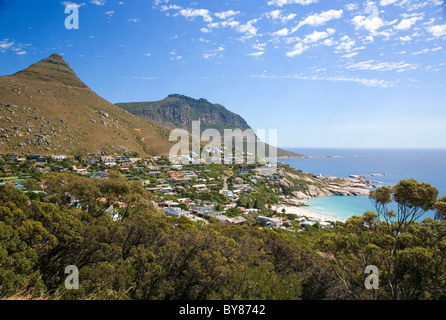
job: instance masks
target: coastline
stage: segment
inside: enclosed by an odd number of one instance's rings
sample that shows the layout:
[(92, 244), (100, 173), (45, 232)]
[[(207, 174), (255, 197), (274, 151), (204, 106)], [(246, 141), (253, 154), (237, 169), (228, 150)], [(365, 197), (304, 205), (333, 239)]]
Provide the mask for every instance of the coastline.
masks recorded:
[(345, 223), (346, 220), (339, 219), (334, 217), (319, 213), (315, 211), (308, 209), (296, 206), (286, 205), (280, 204), (282, 205), (272, 206), (273, 210), (277, 210), (278, 212), (282, 212), (283, 209), (285, 209), (286, 214), (294, 214), (300, 218), (302, 217), (306, 217), (308, 221), (327, 222), (341, 222)]
[(283, 209), (285, 209), (285, 213), (290, 214), (294, 214), (300, 218), (302, 217), (306, 217), (308, 221), (329, 222), (344, 222), (347, 220), (340, 219), (320, 213), (306, 208), (295, 206), (283, 204), (280, 204), (276, 206), (272, 206), (273, 210), (277, 210), (278, 212), (282, 212)]
[[(349, 219), (345, 218), (337, 218), (335, 213), (321, 213), (309, 208), (309, 204), (305, 200), (317, 198), (323, 198), (335, 196), (355, 197), (360, 196), (368, 196), (371, 190), (377, 187), (373, 181), (367, 180), (347, 178), (342, 178), (319, 176), (318, 178), (312, 177), (303, 178), (305, 181), (312, 182), (318, 181), (319, 185), (307, 185), (307, 189), (303, 191), (294, 191), (289, 195), (282, 198), (279, 204), (273, 207), (276, 211), (281, 212), (285, 209), (285, 213), (297, 215), (299, 218), (304, 217), (310, 221), (327, 223), (336, 222), (340, 222), (344, 223)], [(286, 186), (287, 178), (299, 179), (299, 176), (286, 171), (282, 186)]]

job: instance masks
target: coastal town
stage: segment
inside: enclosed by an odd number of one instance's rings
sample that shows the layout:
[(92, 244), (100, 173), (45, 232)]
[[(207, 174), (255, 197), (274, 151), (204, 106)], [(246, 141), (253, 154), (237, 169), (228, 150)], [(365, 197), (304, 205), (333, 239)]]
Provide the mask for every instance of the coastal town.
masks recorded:
[[(207, 224), (218, 221), (238, 225), (253, 225), (263, 228), (282, 229), (290, 231), (301, 231), (308, 227), (328, 228), (333, 227), (335, 223), (343, 221), (308, 210), (305, 200), (314, 197), (337, 195), (349, 196), (366, 195), (373, 186), (370, 181), (357, 179), (343, 179), (307, 173), (291, 168), (284, 163), (278, 162), (276, 170), (268, 175), (260, 174), (260, 165), (229, 165), (207, 164), (202, 161), (190, 161), (186, 164), (172, 164), (167, 157), (159, 157), (142, 158), (135, 155), (111, 155), (97, 154), (84, 157), (60, 155), (42, 156), (38, 154), (21, 157), (16, 154), (0, 155), (0, 185), (9, 184), (33, 197), (46, 194), (45, 175), (51, 173), (68, 173), (94, 179), (107, 179), (111, 171), (117, 172), (128, 180), (137, 181), (152, 195), (151, 205), (168, 216), (179, 218), (184, 217), (197, 223)], [(117, 201), (108, 205), (105, 212), (115, 220), (121, 220), (119, 208), (125, 206), (123, 202)], [(71, 196), (71, 206), (76, 207), (77, 199)]]

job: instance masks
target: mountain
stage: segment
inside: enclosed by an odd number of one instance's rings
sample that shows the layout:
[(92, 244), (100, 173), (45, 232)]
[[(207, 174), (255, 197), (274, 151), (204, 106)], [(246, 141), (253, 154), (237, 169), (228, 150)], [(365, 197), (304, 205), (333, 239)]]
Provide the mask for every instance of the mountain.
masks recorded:
[(250, 128), (246, 121), (240, 116), (228, 110), (224, 107), (218, 104), (213, 104), (205, 99), (195, 99), (177, 94), (172, 94), (162, 101), (152, 102), (119, 103), (116, 105), (122, 108), (133, 114), (138, 115), (164, 126), (172, 128), (182, 128), (190, 131), (192, 125), (192, 121), (201, 120), (201, 129), (205, 130), (211, 128), (219, 130), (226, 129), (232, 129), (239, 128), (243, 130)]
[[(116, 104), (116, 105), (133, 114), (139, 116), (163, 126), (170, 128), (181, 128), (191, 132), (192, 122), (200, 120), (201, 124), (200, 126), (202, 131), (212, 128), (219, 130), (223, 135), (223, 129), (238, 129), (245, 130), (250, 128), (247, 122), (240, 116), (230, 111), (220, 104), (214, 104), (202, 98), (198, 99), (191, 98), (180, 94), (172, 94), (160, 101), (152, 102), (143, 102), (121, 103)], [(281, 149), (277, 149), (278, 157), (301, 157), (301, 155)]]
[(141, 155), (158, 154), (168, 154), (172, 144), (168, 140), (169, 130), (163, 127), (127, 112), (102, 98), (94, 92), (77, 77), (75, 73), (59, 54), (54, 54), (49, 57), (38, 62), (23, 70), (12, 75), (0, 77), (0, 153), (37, 154), (49, 155), (54, 154), (68, 154), (102, 152), (121, 154), (125, 152), (136, 152)]

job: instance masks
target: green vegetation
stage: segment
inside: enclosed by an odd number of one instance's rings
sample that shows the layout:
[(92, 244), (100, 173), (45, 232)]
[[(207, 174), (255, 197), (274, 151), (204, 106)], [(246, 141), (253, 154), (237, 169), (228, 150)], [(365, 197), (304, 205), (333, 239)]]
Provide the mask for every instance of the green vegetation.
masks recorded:
[[(131, 182), (112, 172), (109, 178), (104, 180), (90, 179), (68, 174), (48, 174), (43, 176), (48, 194), (40, 200), (31, 200), (23, 192), (8, 185), (0, 185), (0, 298), (7, 298), (21, 292), (31, 292), (30, 298), (44, 296), (49, 299), (300, 299), (308, 300), (325, 299), (446, 299), (446, 221), (429, 219), (419, 222), (415, 219), (428, 210), (436, 208), (439, 218), (444, 218), (444, 198), (437, 201), (438, 191), (431, 186), (412, 180), (404, 181), (392, 188), (381, 188), (370, 194), (378, 213), (367, 212), (362, 217), (354, 216), (344, 224), (339, 223), (332, 229), (322, 229), (315, 225), (300, 232), (224, 224), (210, 217), (208, 225), (193, 222), (185, 218), (169, 218), (148, 204), (152, 197), (136, 182)], [(80, 290), (68, 290), (64, 288), (65, 266), (76, 265), (80, 273)], [(379, 271), (379, 290), (367, 290), (364, 285), (365, 266), (376, 265)], [(110, 203), (127, 202), (127, 206), (118, 208), (121, 218), (114, 222), (104, 210)], [(386, 207), (392, 200), (398, 203), (398, 212), (393, 213)], [(79, 204), (74, 207), (67, 196), (74, 194)]]
[[(132, 214), (120, 221), (112, 221), (108, 215), (91, 215), (86, 211), (66, 208), (63, 204), (59, 205), (46, 202), (33, 201), (29, 204), (29, 199), (20, 191), (8, 186), (0, 186), (0, 284), (0, 297), (8, 297), (22, 290), (32, 290), (37, 297), (42, 294), (63, 299), (299, 299), (306, 288), (325, 284), (307, 283), (307, 278), (311, 278), (312, 271), (306, 267), (322, 259), (304, 247), (299, 248), (287, 237), (269, 230), (214, 224), (204, 229), (184, 218), (176, 219), (168, 218), (152, 209)], [(80, 271), (81, 283), (80, 290), (68, 291), (63, 286), (65, 277), (64, 270), (67, 265), (76, 265)]]

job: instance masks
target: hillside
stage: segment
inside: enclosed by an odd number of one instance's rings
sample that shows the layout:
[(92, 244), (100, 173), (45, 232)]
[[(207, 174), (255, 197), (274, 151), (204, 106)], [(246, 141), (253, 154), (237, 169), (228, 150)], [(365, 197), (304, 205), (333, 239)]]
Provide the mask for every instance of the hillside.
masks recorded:
[[(244, 118), (230, 111), (220, 104), (214, 104), (204, 99), (194, 99), (183, 95), (173, 94), (160, 101), (150, 102), (117, 103), (116, 105), (131, 113), (142, 117), (163, 126), (170, 128), (181, 128), (191, 132), (192, 122), (200, 120), (201, 124), (201, 130), (203, 131), (210, 128), (219, 130), (223, 134), (223, 129), (238, 129), (245, 130), (251, 128)], [(277, 152), (279, 157), (298, 157), (303, 156), (298, 154), (284, 150), (278, 148)]]
[(100, 97), (81, 81), (60, 55), (54, 54), (49, 57), (38, 62), (26, 69), (12, 75), (0, 77), (0, 153), (16, 153), (24, 155), (33, 153), (44, 154), (68, 154), (100, 152), (104, 151), (110, 153), (136, 152), (142, 155), (153, 154), (168, 154), (172, 144), (168, 141), (169, 130), (125, 111)]

